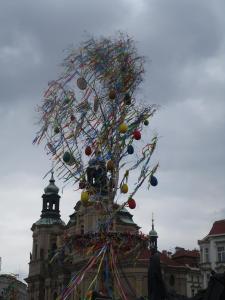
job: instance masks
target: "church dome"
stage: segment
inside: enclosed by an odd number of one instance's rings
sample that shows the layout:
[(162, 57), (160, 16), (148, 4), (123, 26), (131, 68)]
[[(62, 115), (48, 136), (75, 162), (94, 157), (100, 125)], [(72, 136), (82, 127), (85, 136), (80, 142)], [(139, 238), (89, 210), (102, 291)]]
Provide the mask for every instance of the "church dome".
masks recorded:
[(46, 195), (54, 194), (58, 194), (59, 190), (59, 188), (55, 185), (55, 181), (53, 175), (53, 171), (52, 174), (50, 181), (49, 179), (49, 184), (44, 190), (44, 191)]
[(158, 236), (157, 232), (153, 229), (149, 232), (149, 236), (152, 237), (158, 237)]

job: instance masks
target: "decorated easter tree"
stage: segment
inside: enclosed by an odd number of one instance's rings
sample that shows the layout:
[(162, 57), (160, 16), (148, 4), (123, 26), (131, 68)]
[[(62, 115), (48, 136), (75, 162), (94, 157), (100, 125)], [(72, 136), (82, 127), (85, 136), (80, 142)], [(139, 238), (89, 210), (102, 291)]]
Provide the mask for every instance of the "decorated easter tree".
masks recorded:
[[(100, 186), (106, 190), (112, 202), (118, 190), (123, 193), (128, 193), (128, 182), (133, 172), (137, 180), (129, 194), (128, 201), (132, 209), (136, 205), (132, 198), (146, 179), (152, 186), (157, 185), (157, 180), (154, 174), (157, 169), (158, 165), (151, 167), (150, 160), (157, 143), (157, 138), (155, 135), (143, 145), (142, 130), (144, 126), (149, 126), (149, 120), (156, 111), (156, 105), (144, 105), (136, 101), (136, 89), (141, 82), (144, 71), (143, 64), (144, 58), (137, 55), (133, 39), (123, 35), (116, 39), (108, 39), (104, 38), (97, 40), (93, 38), (83, 43), (79, 49), (71, 49), (63, 62), (64, 72), (58, 79), (50, 82), (47, 90), (44, 95), (43, 105), (39, 108), (41, 115), (41, 128), (34, 141), (35, 143), (46, 142), (47, 153), (51, 156), (54, 162), (54, 169), (65, 182), (70, 181), (83, 190), (81, 200), (88, 202), (91, 196), (97, 194), (92, 184), (86, 178), (90, 159), (95, 159), (106, 163), (107, 175), (106, 186)], [(141, 146), (136, 141), (141, 142)]]
[[(105, 213), (109, 217), (104, 220), (109, 226), (117, 211), (126, 206), (133, 210), (136, 206), (134, 198), (135, 193), (139, 190), (143, 183), (147, 182), (148, 187), (157, 185), (155, 174), (159, 164), (152, 165), (151, 158), (157, 143), (157, 136), (152, 136), (147, 127), (157, 108), (156, 105), (150, 105), (137, 100), (137, 89), (142, 81), (144, 72), (143, 64), (145, 59), (137, 54), (134, 41), (128, 36), (120, 34), (116, 39), (103, 38), (99, 39), (90, 38), (77, 49), (69, 49), (63, 64), (63, 72), (59, 78), (50, 82), (44, 96), (43, 102), (39, 109), (41, 117), (40, 123), (41, 127), (33, 143), (45, 142), (47, 153), (53, 160), (54, 170), (66, 184), (70, 182), (81, 191), (81, 202), (85, 208), (96, 203), (105, 203)], [(111, 262), (111, 274), (118, 274), (115, 255), (115, 235), (106, 230), (110, 227), (106, 225), (105, 241), (102, 234), (98, 242), (95, 234), (92, 250), (93, 255), (90, 259), (94, 265), (99, 259), (100, 269), (104, 257), (109, 257)], [(130, 238), (129, 234), (117, 236), (121, 251), (124, 241), (125, 249), (129, 246), (134, 249), (138, 243), (146, 243), (147, 238), (137, 234)], [(71, 292), (70, 286), (76, 286), (90, 266), (90, 262), (72, 282), (60, 299), (66, 299)], [(82, 249), (91, 245), (90, 235), (75, 237), (77, 246), (82, 239)], [(115, 202), (121, 194), (128, 194), (127, 199), (118, 205), (115, 212)], [(120, 281), (116, 279), (120, 290)], [(121, 298), (126, 299), (122, 291)], [(132, 188), (128, 183), (132, 180)], [(100, 246), (96, 249), (96, 243)], [(111, 244), (110, 239), (114, 240)]]

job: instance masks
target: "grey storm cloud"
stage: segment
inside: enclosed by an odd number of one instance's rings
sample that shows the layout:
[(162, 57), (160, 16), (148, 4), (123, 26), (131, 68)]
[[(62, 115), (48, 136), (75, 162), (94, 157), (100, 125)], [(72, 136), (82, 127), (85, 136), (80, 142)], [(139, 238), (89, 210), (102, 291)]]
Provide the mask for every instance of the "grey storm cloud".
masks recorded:
[[(64, 50), (72, 45), (76, 47), (89, 36), (114, 36), (119, 31), (128, 33), (137, 43), (138, 52), (146, 57), (144, 81), (137, 93), (140, 100), (161, 105), (159, 110), (148, 127), (149, 133), (157, 132), (159, 136), (158, 147), (153, 159), (160, 162), (160, 168), (157, 174), (159, 181), (158, 187), (147, 191), (145, 186), (137, 196), (137, 208), (134, 212), (134, 220), (140, 224), (144, 232), (148, 232), (151, 224), (151, 212), (155, 211), (156, 225), (159, 236), (159, 244), (161, 248), (170, 248), (178, 245), (190, 248), (197, 247), (197, 240), (207, 234), (214, 220), (224, 218), (225, 176), (224, 168), (225, 139), (225, 99), (225, 36), (224, 1), (196, 0), (125, 0), (121, 1), (99, 0), (70, 0), (10, 1), (2, 0), (0, 6), (0, 135), (1, 139), (0, 156), (0, 211), (4, 212), (0, 220), (0, 255), (3, 259), (3, 270), (10, 272), (19, 272), (26, 277), (32, 241), (30, 227), (39, 217), (41, 209), (41, 196), (49, 178), (41, 179), (51, 167), (51, 162), (44, 152), (44, 146), (32, 146), (32, 141), (38, 128), (36, 124), (39, 117), (35, 109), (40, 103), (48, 82), (56, 78), (62, 70), (60, 65), (65, 54)], [(62, 194), (61, 205), (62, 218), (67, 221), (79, 196), (71, 186), (67, 186)], [(57, 180), (57, 184), (62, 188), (63, 184)]]

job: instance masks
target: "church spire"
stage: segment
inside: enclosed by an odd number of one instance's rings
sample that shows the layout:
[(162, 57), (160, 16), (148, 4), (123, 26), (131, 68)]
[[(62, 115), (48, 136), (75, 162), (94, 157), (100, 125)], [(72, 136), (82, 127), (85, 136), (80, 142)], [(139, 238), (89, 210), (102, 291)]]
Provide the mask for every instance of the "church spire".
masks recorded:
[(154, 215), (152, 211), (152, 230), (154, 230)]
[(152, 228), (150, 232), (149, 233), (150, 249), (152, 253), (153, 253), (157, 252), (157, 243), (158, 235), (156, 231), (155, 230), (154, 225), (154, 221), (153, 212), (152, 215)]

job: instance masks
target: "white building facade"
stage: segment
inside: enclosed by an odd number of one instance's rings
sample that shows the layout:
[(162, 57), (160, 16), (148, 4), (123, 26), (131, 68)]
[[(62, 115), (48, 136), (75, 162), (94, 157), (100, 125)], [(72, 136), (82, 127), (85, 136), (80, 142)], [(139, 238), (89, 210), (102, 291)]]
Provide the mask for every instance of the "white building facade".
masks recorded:
[(203, 288), (206, 288), (208, 286), (208, 282), (210, 277), (211, 271), (214, 271), (218, 273), (223, 273), (225, 270), (225, 220), (219, 220), (214, 223), (208, 235), (203, 239), (198, 241), (200, 248), (200, 266), (203, 282)]

